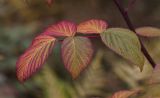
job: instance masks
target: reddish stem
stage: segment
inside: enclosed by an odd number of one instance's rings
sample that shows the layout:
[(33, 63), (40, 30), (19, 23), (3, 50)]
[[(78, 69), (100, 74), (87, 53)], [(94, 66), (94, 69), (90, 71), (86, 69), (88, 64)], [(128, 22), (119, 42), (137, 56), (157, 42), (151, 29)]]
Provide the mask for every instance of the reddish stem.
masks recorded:
[[(101, 37), (97, 34), (98, 35), (86, 35), (83, 37), (92, 38), (97, 38)], [(62, 43), (62, 41), (65, 39), (60, 39), (59, 42)]]
[[(136, 33), (135, 29), (133, 25), (130, 20), (129, 15), (128, 17), (128, 12), (126, 11), (125, 10), (123, 6), (121, 4), (121, 0), (113, 0), (116, 5), (121, 13), (124, 19), (130, 30), (131, 30)], [(140, 39), (141, 47), (141, 49), (143, 53), (152, 66), (154, 69), (156, 65), (156, 64), (152, 58), (149, 54), (148, 52), (141, 41)]]

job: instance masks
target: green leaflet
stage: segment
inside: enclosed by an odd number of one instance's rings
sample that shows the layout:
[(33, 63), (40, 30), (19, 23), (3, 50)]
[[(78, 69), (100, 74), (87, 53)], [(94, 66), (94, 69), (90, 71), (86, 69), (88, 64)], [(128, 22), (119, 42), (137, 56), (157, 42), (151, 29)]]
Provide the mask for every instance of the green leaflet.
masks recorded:
[(93, 53), (92, 45), (89, 39), (85, 37), (68, 37), (65, 39), (64, 40), (62, 44), (62, 49), (61, 49), (63, 61), (67, 70), (69, 71), (73, 78), (75, 78), (86, 68), (90, 61), (92, 57)]
[(101, 35), (101, 38), (103, 42), (104, 42), (106, 46), (107, 46), (115, 52), (131, 62), (140, 67), (141, 71), (143, 69), (144, 61), (144, 57), (141, 51), (141, 48), (140, 43), (137, 36), (131, 31), (127, 29), (119, 28), (111, 28), (109, 29), (108, 29), (99, 35)]

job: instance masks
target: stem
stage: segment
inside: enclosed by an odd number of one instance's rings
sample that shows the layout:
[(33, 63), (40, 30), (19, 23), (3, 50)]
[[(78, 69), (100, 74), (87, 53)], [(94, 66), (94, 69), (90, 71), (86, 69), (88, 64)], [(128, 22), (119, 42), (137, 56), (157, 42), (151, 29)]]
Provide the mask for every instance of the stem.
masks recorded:
[[(99, 34), (94, 34), (96, 35), (87, 35), (83, 37), (92, 38), (99, 38), (100, 37)], [(59, 42), (61, 42), (65, 39), (60, 39)]]
[[(121, 0), (113, 0), (116, 5), (121, 13), (124, 19), (130, 30), (131, 30), (136, 33), (135, 29), (133, 25), (130, 20), (129, 15), (128, 17), (128, 12), (126, 11), (125, 10), (123, 6), (121, 4)], [(144, 46), (141, 40), (140, 39), (139, 37), (140, 42), (141, 46), (141, 50), (145, 56), (152, 66), (154, 69), (156, 65), (156, 64), (152, 58), (149, 54), (145, 47)]]
[(89, 35), (91, 36), (86, 36), (84, 37), (91, 38), (99, 38), (101, 36), (97, 35)]

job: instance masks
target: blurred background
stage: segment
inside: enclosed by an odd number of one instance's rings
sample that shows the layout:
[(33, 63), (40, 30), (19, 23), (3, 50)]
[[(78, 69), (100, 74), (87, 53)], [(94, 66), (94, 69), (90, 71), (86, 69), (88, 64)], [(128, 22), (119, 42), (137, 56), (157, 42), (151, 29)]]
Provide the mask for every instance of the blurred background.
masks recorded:
[[(0, 0), (0, 98), (109, 98), (114, 92), (125, 89), (130, 89), (139, 88), (145, 85), (145, 82), (152, 72), (152, 70), (150, 65), (146, 60), (143, 72), (140, 72), (138, 68), (127, 62), (119, 56), (114, 53), (109, 49), (104, 46), (99, 39), (92, 39), (95, 49), (94, 57), (90, 65), (81, 75), (78, 79), (72, 81), (71, 77), (65, 69), (60, 56), (60, 44), (57, 44), (52, 54), (47, 61), (45, 65), (36, 75), (26, 82), (22, 84), (17, 81), (15, 69), (17, 59), (24, 51), (28, 47), (32, 40), (35, 36), (41, 33), (50, 25), (56, 22), (63, 20), (69, 20), (74, 22), (78, 24), (83, 21), (95, 18), (98, 19), (102, 19), (107, 21), (110, 27), (127, 27), (121, 15), (112, 0), (55, 0), (52, 6), (48, 6), (45, 0)], [(135, 27), (148, 26), (160, 27), (160, 0), (136, 0), (136, 2), (130, 10), (129, 14), (132, 22)], [(158, 65), (160, 62), (160, 38), (141, 38), (145, 45), (147, 49)], [(159, 93), (160, 87), (156, 85), (156, 86), (151, 89), (149, 89), (135, 98), (150, 98), (148, 96), (156, 96), (154, 98), (159, 98), (160, 94)], [(130, 0), (122, 0), (125, 7)]]

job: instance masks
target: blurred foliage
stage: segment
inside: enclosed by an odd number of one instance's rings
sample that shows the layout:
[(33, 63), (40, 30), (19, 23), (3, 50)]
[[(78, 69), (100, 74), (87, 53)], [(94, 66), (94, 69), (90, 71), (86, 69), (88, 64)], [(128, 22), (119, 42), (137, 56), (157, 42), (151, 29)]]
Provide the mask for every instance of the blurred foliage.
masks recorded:
[[(56, 22), (60, 20), (70, 20), (78, 23), (84, 20), (94, 18), (98, 18), (102, 19), (107, 20), (111, 27), (126, 27), (125, 23), (117, 9), (112, 0), (55, 0), (54, 4), (49, 8), (44, 0), (0, 0), (0, 98), (107, 98), (117, 91), (125, 89), (131, 89), (141, 87), (145, 89), (142, 93), (138, 94), (136, 98), (159, 98), (160, 91), (160, 86), (157, 84), (147, 85), (146, 80), (151, 74), (153, 69), (151, 68), (150, 64), (146, 61), (143, 72), (140, 72), (136, 66), (133, 66), (104, 46), (99, 39), (93, 39), (92, 41), (95, 47), (95, 53), (94, 58), (89, 66), (82, 74), (77, 80), (72, 80), (68, 73), (66, 71), (62, 63), (60, 55), (60, 44), (59, 42), (53, 51), (54, 52), (50, 57), (47, 63), (38, 74), (28, 81), (26, 83), (22, 84), (17, 81), (15, 70), (15, 64), (17, 59), (24, 51), (27, 48), (31, 41), (37, 34), (42, 32), (48, 25)], [(130, 16), (135, 27), (145, 26), (149, 25), (150, 26), (160, 27), (160, 0), (138, 0), (130, 11)], [(147, 49), (158, 65), (160, 62), (160, 43), (160, 38), (147, 38), (143, 37), (141, 38)], [(124, 6), (127, 6), (128, 0), (124, 0)]]

